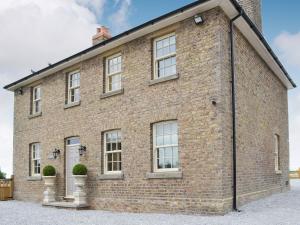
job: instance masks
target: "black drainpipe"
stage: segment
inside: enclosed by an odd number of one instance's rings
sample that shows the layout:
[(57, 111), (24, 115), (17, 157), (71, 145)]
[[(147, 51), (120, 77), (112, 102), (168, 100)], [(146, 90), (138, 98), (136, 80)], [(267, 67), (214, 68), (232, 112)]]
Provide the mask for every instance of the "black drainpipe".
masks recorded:
[(240, 17), (244, 11), (240, 11), (238, 15), (232, 19), (230, 21), (230, 38), (231, 66), (231, 84), (232, 92), (231, 90), (232, 106), (232, 133), (233, 143), (232, 147), (233, 152), (232, 156), (233, 162), (233, 202), (232, 206), (234, 211), (239, 211), (237, 207), (237, 180), (236, 151), (236, 109), (235, 88), (235, 65), (234, 44), (234, 39), (233, 35), (234, 25), (234, 21)]

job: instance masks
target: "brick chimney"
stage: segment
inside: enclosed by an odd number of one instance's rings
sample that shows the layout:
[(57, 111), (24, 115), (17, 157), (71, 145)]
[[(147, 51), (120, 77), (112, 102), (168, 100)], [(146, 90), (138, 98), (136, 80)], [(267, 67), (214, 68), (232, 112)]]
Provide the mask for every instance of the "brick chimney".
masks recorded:
[(108, 28), (104, 26), (99, 27), (101, 28), (97, 28), (96, 32), (97, 32), (92, 38), (93, 45), (95, 45), (104, 41), (111, 38), (111, 35)]
[(262, 23), (261, 6), (261, 0), (237, 0), (239, 3), (243, 8), (246, 13), (255, 25), (256, 25), (258, 29), (262, 32)]

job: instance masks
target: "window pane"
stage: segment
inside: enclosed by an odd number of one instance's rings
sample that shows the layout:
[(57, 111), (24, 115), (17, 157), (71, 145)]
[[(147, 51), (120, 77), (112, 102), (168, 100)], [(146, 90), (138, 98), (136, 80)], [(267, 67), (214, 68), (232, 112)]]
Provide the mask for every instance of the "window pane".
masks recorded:
[(176, 52), (176, 40), (175, 35), (168, 37), (162, 40), (160, 40), (156, 42), (156, 57), (162, 57)]
[(171, 137), (173, 136), (170, 135), (165, 135), (164, 138), (164, 145), (171, 145), (172, 144), (172, 140)]
[(105, 151), (110, 153), (107, 153), (107, 171), (117, 171), (121, 170), (121, 152), (115, 152), (121, 150), (121, 132), (119, 131), (111, 131), (106, 133), (105, 133), (106, 143), (106, 147)]
[(112, 163), (108, 163), (107, 167), (107, 171), (112, 171)]
[(172, 75), (176, 74), (176, 57), (174, 56), (169, 58), (163, 59), (158, 61), (158, 77), (163, 77)]
[(38, 99), (38, 101), (35, 101), (34, 104), (34, 112), (36, 113), (41, 111), (41, 103)]
[(117, 150), (121, 150), (122, 149), (121, 142), (119, 142), (118, 141)]
[(107, 143), (106, 146), (106, 151), (111, 151), (112, 150), (111, 145), (111, 143)]
[(73, 138), (68, 138), (67, 141), (67, 145), (71, 145), (80, 144), (80, 138), (78, 137), (71, 137)]
[(80, 100), (80, 89), (78, 88), (74, 90), (74, 101), (77, 102)]
[(121, 72), (121, 68), (122, 62), (121, 56), (117, 56), (117, 57), (109, 59), (108, 62), (108, 75), (110, 74), (119, 73)]
[(157, 136), (156, 141), (156, 146), (160, 146), (164, 145), (164, 136)]
[(113, 162), (113, 171), (118, 171), (118, 163), (117, 162)]
[(178, 133), (177, 121), (171, 121), (169, 122), (162, 122), (154, 125), (154, 128), (156, 132), (156, 140), (155, 145), (157, 161), (157, 168), (160, 169), (165, 169), (178, 168)]
[(172, 123), (165, 123), (164, 126), (164, 135), (167, 135), (172, 134)]
[(174, 147), (172, 148), (173, 152), (173, 161), (172, 165), (173, 163), (173, 168), (178, 168), (179, 165), (178, 160), (179, 162), (178, 155), (178, 147)]
[(112, 159), (112, 154), (110, 153), (108, 154), (107, 155), (107, 160), (108, 162), (112, 162), (113, 160), (112, 161), (113, 157)]
[(38, 87), (36, 88), (34, 88), (34, 98), (35, 100), (40, 99), (41, 95), (40, 88)]
[(171, 144), (174, 145), (178, 145), (178, 135), (177, 134), (173, 134), (171, 137)]
[(164, 148), (164, 157), (167, 158), (172, 158), (172, 147), (166, 147), (168, 148)]

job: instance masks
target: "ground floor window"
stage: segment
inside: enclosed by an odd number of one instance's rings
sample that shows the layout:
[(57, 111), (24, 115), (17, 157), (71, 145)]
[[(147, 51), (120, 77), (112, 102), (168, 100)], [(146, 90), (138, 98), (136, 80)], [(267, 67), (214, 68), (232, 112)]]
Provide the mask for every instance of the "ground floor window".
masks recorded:
[(104, 172), (107, 173), (118, 173), (122, 171), (122, 161), (121, 157), (122, 151), (122, 140), (121, 131), (119, 130), (115, 130), (113, 131), (105, 132), (104, 135), (104, 158), (105, 160), (104, 165)]
[(177, 171), (179, 167), (178, 146), (178, 132), (177, 121), (168, 121), (164, 122), (153, 124), (153, 151), (154, 171)]
[(276, 172), (280, 171), (280, 154), (279, 156), (280, 150), (280, 136), (277, 134), (274, 135), (275, 143), (274, 155), (275, 157), (275, 170)]
[(41, 173), (41, 152), (40, 143), (35, 143), (31, 144), (31, 163), (31, 176), (39, 176)]

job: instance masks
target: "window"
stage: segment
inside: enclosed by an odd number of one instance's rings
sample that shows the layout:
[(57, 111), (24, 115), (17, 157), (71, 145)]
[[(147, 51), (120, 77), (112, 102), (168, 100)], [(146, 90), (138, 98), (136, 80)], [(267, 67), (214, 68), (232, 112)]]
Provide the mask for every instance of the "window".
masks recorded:
[(275, 170), (276, 172), (280, 171), (280, 155), (279, 157), (280, 151), (280, 138), (278, 134), (276, 134), (274, 135), (275, 141), (275, 147), (274, 151), (275, 161)]
[(112, 131), (104, 133), (104, 149), (105, 169), (104, 173), (110, 173), (121, 172), (122, 168), (121, 151), (122, 153), (121, 138), (121, 131), (119, 130), (114, 130), (116, 131)]
[(80, 140), (79, 137), (72, 137), (67, 139), (67, 144), (68, 146), (73, 145), (79, 145), (80, 144)]
[(163, 171), (177, 171), (179, 167), (178, 150), (178, 132), (177, 121), (169, 121), (165, 122), (157, 123), (153, 125), (153, 144), (154, 168), (154, 172)]
[(72, 103), (79, 102), (80, 100), (80, 73), (79, 71), (75, 71), (70, 73), (69, 72), (68, 79), (68, 103)]
[(122, 71), (122, 58), (121, 54), (118, 54), (107, 58), (106, 63), (106, 92), (116, 91), (121, 89)]
[(176, 74), (176, 37), (174, 33), (154, 40), (154, 72), (154, 79), (170, 76)]
[(32, 104), (33, 104), (32, 107), (32, 114), (37, 114), (41, 112), (41, 88), (39, 86), (32, 88), (32, 99), (33, 97)]
[(33, 143), (35, 144), (31, 144), (31, 176), (38, 176), (40, 175), (41, 165), (41, 158), (40, 154), (41, 152), (40, 143)]

